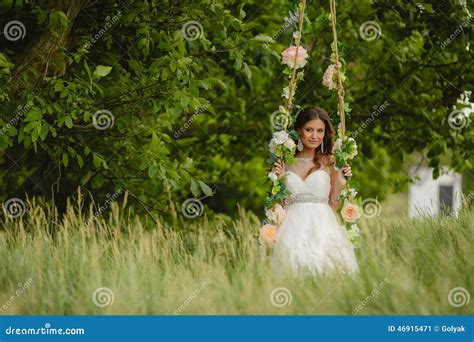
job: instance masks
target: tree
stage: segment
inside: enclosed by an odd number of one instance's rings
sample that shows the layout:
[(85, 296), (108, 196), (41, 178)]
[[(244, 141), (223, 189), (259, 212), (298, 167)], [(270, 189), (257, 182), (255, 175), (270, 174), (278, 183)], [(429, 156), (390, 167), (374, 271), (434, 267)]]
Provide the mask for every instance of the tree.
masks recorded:
[[(233, 212), (237, 201), (254, 210), (261, 209), (265, 191), (267, 144), (271, 134), (269, 116), (277, 107), (286, 78), (281, 72), (279, 53), (290, 44), (292, 29), (284, 27), (284, 17), (290, 18), (295, 2), (272, 1), (239, 3), (234, 1), (170, 1), (124, 2), (46, 1), (30, 3), (6, 1), (1, 6), (3, 28), (14, 19), (25, 26), (24, 38), (2, 36), (0, 59), (0, 126), (2, 130), (0, 137), (3, 199), (22, 196), (41, 196), (63, 207), (66, 200), (80, 185), (101, 200), (108, 194), (124, 189), (129, 190), (136, 206), (146, 204), (151, 211), (167, 212), (172, 204), (179, 208), (186, 198), (196, 197), (216, 211)], [(361, 151), (353, 166), (362, 186), (363, 195), (382, 198), (384, 194), (402, 188), (410, 180), (400, 168), (415, 151), (424, 153), (431, 166), (438, 167), (443, 153), (458, 171), (471, 167), (468, 160), (472, 149), (472, 124), (458, 130), (449, 128), (448, 117), (461, 93), (472, 84), (472, 52), (468, 49), (470, 36), (468, 9), (453, 0), (438, 4), (403, 0), (394, 5), (389, 1), (338, 1), (339, 38), (342, 43), (347, 75), (346, 95), (352, 109), (347, 120), (349, 130), (356, 134)], [(308, 2), (308, 18), (304, 42), (311, 56), (305, 79), (299, 86), (296, 98), (299, 105), (318, 105), (335, 114), (336, 98), (320, 84), (330, 52), (331, 36), (327, 2)], [(372, 40), (363, 40), (359, 28), (370, 20), (380, 26), (380, 36)]]

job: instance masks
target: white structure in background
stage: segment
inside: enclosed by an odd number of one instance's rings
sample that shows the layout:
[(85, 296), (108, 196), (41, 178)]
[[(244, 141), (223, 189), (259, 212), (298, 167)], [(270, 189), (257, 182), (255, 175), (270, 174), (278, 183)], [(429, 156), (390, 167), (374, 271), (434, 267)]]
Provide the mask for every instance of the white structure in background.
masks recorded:
[(410, 170), (410, 176), (420, 178), (417, 182), (411, 185), (409, 189), (409, 217), (435, 216), (439, 214), (445, 207), (449, 214), (458, 215), (462, 202), (461, 195), (462, 197), (462, 177), (459, 173), (450, 172), (448, 168), (444, 168), (442, 174), (434, 181), (432, 174), (433, 168), (421, 167), (417, 170), (413, 166)]

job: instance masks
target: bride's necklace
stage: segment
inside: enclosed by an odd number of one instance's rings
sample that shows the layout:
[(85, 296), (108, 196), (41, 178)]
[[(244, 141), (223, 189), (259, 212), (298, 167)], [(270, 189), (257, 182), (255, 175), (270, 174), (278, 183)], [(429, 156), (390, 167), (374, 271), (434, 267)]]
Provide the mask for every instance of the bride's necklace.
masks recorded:
[(312, 157), (296, 157), (296, 159), (304, 162), (313, 162), (314, 158)]

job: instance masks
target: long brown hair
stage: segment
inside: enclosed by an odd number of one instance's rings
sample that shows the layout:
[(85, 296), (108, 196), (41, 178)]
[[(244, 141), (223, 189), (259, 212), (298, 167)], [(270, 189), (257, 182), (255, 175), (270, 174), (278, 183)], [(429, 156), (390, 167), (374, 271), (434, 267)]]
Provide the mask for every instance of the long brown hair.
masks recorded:
[(323, 145), (324, 149), (322, 152), (320, 147), (315, 150), (314, 160), (315, 166), (308, 171), (308, 175), (315, 170), (320, 169), (323, 163), (328, 166), (335, 164), (332, 157), (333, 145), (333, 139), (335, 131), (330, 121), (330, 119), (326, 111), (321, 108), (317, 107), (311, 108), (306, 108), (300, 111), (297, 116), (294, 125), (294, 130), (298, 131), (302, 129), (308, 121), (316, 119), (322, 120), (325, 126), (325, 131), (323, 139)]

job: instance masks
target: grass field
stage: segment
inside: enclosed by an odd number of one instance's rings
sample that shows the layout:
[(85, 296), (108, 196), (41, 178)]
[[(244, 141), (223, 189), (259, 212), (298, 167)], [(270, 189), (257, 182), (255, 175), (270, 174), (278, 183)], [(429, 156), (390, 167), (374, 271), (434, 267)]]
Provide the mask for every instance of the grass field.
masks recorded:
[(142, 223), (144, 218), (131, 217), (124, 212), (120, 203), (113, 203), (108, 221), (93, 216), (92, 210), (81, 211), (78, 205), (70, 206), (64, 219), (60, 222), (50, 219), (52, 213), (33, 204), (22, 218), (8, 219), (0, 234), (0, 314), (40, 314), (44, 315), (61, 314), (162, 314), (171, 315), (214, 314), (218, 315), (237, 314), (253, 315), (268, 314), (284, 315), (293, 314), (317, 315), (330, 314), (424, 314), (465, 315), (474, 313), (474, 301), (469, 298), (474, 292), (474, 212), (464, 209), (458, 219), (445, 218), (413, 220), (404, 217), (388, 218), (383, 215), (361, 222), (363, 234), (362, 243), (357, 255), (361, 271), (356, 279), (340, 275), (314, 279), (278, 279), (270, 271), (268, 262), (271, 250), (258, 244), (259, 219), (255, 215), (240, 208), (238, 219), (231, 223), (218, 218), (180, 219), (173, 228), (161, 223)]

